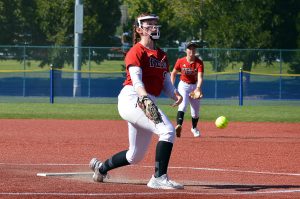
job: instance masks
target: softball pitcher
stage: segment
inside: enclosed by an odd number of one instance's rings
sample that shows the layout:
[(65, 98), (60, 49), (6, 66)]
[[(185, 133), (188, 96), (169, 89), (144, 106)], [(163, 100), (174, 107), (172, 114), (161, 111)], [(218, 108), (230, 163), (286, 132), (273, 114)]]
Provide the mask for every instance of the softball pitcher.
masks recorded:
[[(173, 85), (174, 85), (177, 73), (181, 71), (180, 80), (178, 87), (178, 92), (182, 95), (183, 99), (182, 103), (178, 107), (177, 117), (176, 136), (179, 137), (181, 136), (182, 126), (184, 119), (184, 115), (186, 111), (188, 104), (190, 104), (190, 107), (192, 119), (192, 126), (191, 131), (195, 137), (200, 137), (200, 132), (197, 127), (198, 122), (199, 118), (200, 104), (200, 99), (203, 95), (201, 89), (203, 81), (204, 65), (200, 59), (195, 56), (197, 44), (193, 42), (189, 42), (186, 47), (186, 56), (177, 60), (171, 74), (171, 80)], [(197, 96), (194, 95), (197, 93)]]
[[(97, 182), (103, 182), (106, 176), (108, 171), (120, 167), (140, 162), (143, 158), (151, 142), (152, 135), (155, 134), (159, 136), (159, 140), (156, 147), (155, 166), (155, 171), (147, 185), (148, 187), (158, 189), (183, 189), (183, 185), (170, 180), (167, 174), (168, 166), (175, 137), (175, 130), (171, 122), (167, 117), (156, 105), (156, 98), (163, 91), (176, 102), (172, 106), (178, 106), (182, 102), (182, 97), (177, 91), (171, 82), (167, 54), (155, 46), (155, 40), (158, 40), (160, 36), (158, 21), (158, 16), (146, 14), (141, 14), (136, 20), (134, 27), (134, 45), (127, 53), (125, 58), (126, 70), (127, 75), (121, 91), (118, 97), (118, 110), (122, 118), (128, 122), (129, 148), (114, 155), (103, 162), (94, 158), (90, 161), (90, 167), (94, 172), (93, 179)], [(137, 44), (137, 36), (141, 38)]]

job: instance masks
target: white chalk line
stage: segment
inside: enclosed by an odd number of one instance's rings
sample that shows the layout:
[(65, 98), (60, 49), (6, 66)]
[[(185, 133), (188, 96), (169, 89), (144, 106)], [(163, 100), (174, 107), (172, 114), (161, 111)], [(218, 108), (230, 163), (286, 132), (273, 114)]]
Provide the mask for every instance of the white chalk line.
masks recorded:
[[(180, 169), (195, 170), (212, 171), (227, 172), (246, 173), (258, 174), (273, 175), (293, 176), (300, 176), (300, 173), (291, 173), (277, 172), (261, 171), (241, 170), (231, 169), (215, 168), (211, 168), (191, 167), (178, 167), (170, 166), (169, 169)], [(78, 164), (50, 163), (33, 164), (19, 163), (21, 164), (15, 163), (0, 163), (0, 165), (4, 165), (21, 166), (87, 166), (87, 164)], [(130, 165), (133, 167), (152, 168), (154, 167), (152, 166), (134, 165)]]
[(4, 165), (17, 166), (86, 166), (87, 164), (68, 163), (35, 163), (37, 164), (33, 163), (0, 163), (0, 165)]
[(228, 169), (214, 168), (206, 168), (188, 167), (170, 167), (168, 168), (178, 169), (182, 169), (199, 170), (214, 171), (229, 172), (246, 173), (259, 174), (274, 175), (278, 175), (295, 176), (300, 176), (300, 173), (287, 173), (277, 172), (259, 171), (241, 170)]
[[(48, 196), (46, 195), (55, 196), (100, 196), (136, 196), (159, 195), (174, 194), (197, 195), (247, 195), (270, 194), (280, 194), (293, 193), (297, 194), (300, 193), (300, 189), (295, 189), (291, 190), (281, 190), (265, 191), (261, 191), (229, 192), (218, 192), (210, 193), (192, 192), (188, 191), (186, 192), (182, 191), (166, 192), (145, 192), (141, 193), (137, 192), (129, 193), (75, 193), (53, 192), (0, 192), (0, 195), (21, 196), (34, 196), (43, 195)], [(211, 168), (189, 167), (168, 167), (171, 169), (180, 169), (201, 170), (210, 171), (231, 172), (248, 173), (261, 174), (276, 175), (299, 176), (299, 173), (291, 173), (271, 172), (253, 171), (241, 170), (237, 170), (217, 168)], [(50, 163), (33, 164), (25, 163), (20, 163), (22, 164), (14, 163), (0, 163), (0, 165), (26, 166), (87, 166), (87, 164), (72, 164)], [(38, 173), (39, 176), (47, 176), (54, 175), (52, 176), (59, 175), (57, 176), (64, 175), (91, 175), (93, 172), (65, 172), (63, 173)], [(132, 167), (153, 168), (153, 166), (133, 165), (128, 166)]]
[(165, 191), (157, 192), (139, 192), (125, 193), (127, 192), (121, 193), (74, 193), (54, 192), (0, 192), (0, 195), (21, 196), (32, 196), (41, 195), (60, 196), (137, 196), (158, 195), (167, 195), (174, 194), (179, 195), (177, 194), (186, 195), (249, 195), (270, 194), (279, 194), (296, 193), (300, 193), (300, 189), (296, 189), (298, 190), (285, 190), (265, 191), (245, 192), (227, 192), (229, 193), (224, 192), (208, 193), (192, 192), (186, 191), (188, 192), (180, 191), (171, 191), (163, 192)]

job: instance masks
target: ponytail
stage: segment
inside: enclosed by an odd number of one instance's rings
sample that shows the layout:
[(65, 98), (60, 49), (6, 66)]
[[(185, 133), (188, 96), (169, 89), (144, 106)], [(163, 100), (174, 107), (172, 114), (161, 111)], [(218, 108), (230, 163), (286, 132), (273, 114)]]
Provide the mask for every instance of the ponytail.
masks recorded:
[(132, 37), (133, 41), (133, 45), (136, 45), (134, 44), (138, 43), (139, 37), (138, 39), (139, 35), (138, 33), (137, 35), (136, 29), (137, 27), (135, 23), (133, 26), (133, 28), (132, 35), (133, 33)]

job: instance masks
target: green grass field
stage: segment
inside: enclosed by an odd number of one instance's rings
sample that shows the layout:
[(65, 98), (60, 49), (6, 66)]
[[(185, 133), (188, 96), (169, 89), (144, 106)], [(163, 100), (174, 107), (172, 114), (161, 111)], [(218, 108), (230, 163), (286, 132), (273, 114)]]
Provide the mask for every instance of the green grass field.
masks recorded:
[[(87, 61), (82, 65), (81, 70), (86, 71), (109, 72), (122, 71), (122, 66), (125, 62), (122, 60), (105, 60), (100, 63), (97, 63), (93, 61)], [(42, 69), (39, 66), (40, 62), (35, 60), (26, 60), (25, 63), (15, 60), (0, 60), (0, 70), (12, 70), (10, 71), (19, 70), (38, 70)], [(268, 65), (264, 62), (253, 66), (251, 72), (267, 74), (280, 74), (280, 63), (276, 62), (273, 62), (272, 65)], [(234, 73), (239, 72), (239, 70), (242, 66), (242, 62), (232, 62), (226, 68), (224, 72)], [(208, 61), (204, 61), (205, 69), (205, 74), (215, 73), (213, 69), (213, 63)], [(286, 63), (282, 63), (282, 74), (287, 74), (290, 66)], [(66, 64), (63, 69), (72, 70), (74, 66)], [(50, 67), (45, 65), (44, 69), (48, 69)], [(170, 66), (171, 68), (174, 66)]]
[[(117, 104), (60, 104), (38, 103), (0, 103), (0, 118), (19, 119), (69, 119), (92, 120), (122, 120), (118, 113)], [(239, 107), (241, 106), (215, 105), (203, 105), (201, 108), (201, 113), (200, 120), (205, 121), (214, 121), (219, 115), (224, 115), (231, 121), (261, 122), (294, 122), (292, 123), (300, 122), (300, 108), (293, 106), (247, 106)], [(178, 110), (167, 105), (160, 105), (160, 108), (168, 115), (171, 120), (175, 120), (177, 111)], [(185, 117), (185, 118), (190, 120), (189, 109)]]
[[(39, 67), (40, 61), (32, 60), (26, 60), (24, 65), (24, 61), (11, 60), (0, 60), (0, 73), (2, 69), (3, 70), (13, 70), (11, 71), (18, 70), (39, 70), (43, 68)], [(124, 61), (118, 60), (104, 60), (103, 62), (99, 63), (93, 62), (95, 61), (87, 62), (83, 63), (82, 67), (81, 68), (82, 70), (101, 71), (121, 71), (122, 67), (122, 64), (124, 64)], [(64, 68), (65, 69), (73, 69), (73, 66), (71, 65), (66, 64)], [(45, 66), (44, 69), (49, 69), (50, 66)]]

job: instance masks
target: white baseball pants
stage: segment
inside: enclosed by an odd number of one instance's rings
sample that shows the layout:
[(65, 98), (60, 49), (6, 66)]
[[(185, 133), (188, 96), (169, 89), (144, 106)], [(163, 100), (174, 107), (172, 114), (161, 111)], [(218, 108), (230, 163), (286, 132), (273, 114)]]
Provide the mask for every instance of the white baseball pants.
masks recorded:
[[(143, 111), (136, 105), (138, 97), (137, 93), (134, 90), (133, 86), (126, 85), (121, 91), (118, 97), (118, 110), (121, 117), (128, 122), (129, 149), (126, 154), (127, 161), (131, 164), (135, 164), (141, 161), (146, 153), (152, 138), (153, 132), (159, 136), (159, 141), (164, 141), (173, 143), (175, 136), (175, 130), (173, 125), (164, 113), (159, 109), (159, 111), (162, 115), (163, 123), (156, 124), (147, 118)], [(156, 104), (156, 97), (149, 95), (148, 97)]]
[(200, 104), (200, 100), (198, 99), (191, 99), (193, 98), (189, 97), (189, 93), (196, 89), (196, 84), (189, 84), (183, 81), (180, 81), (178, 85), (178, 92), (182, 95), (183, 99), (182, 103), (178, 106), (178, 111), (181, 111), (186, 112), (186, 110), (189, 102), (190, 104), (191, 116), (194, 118), (198, 118), (199, 116)]

